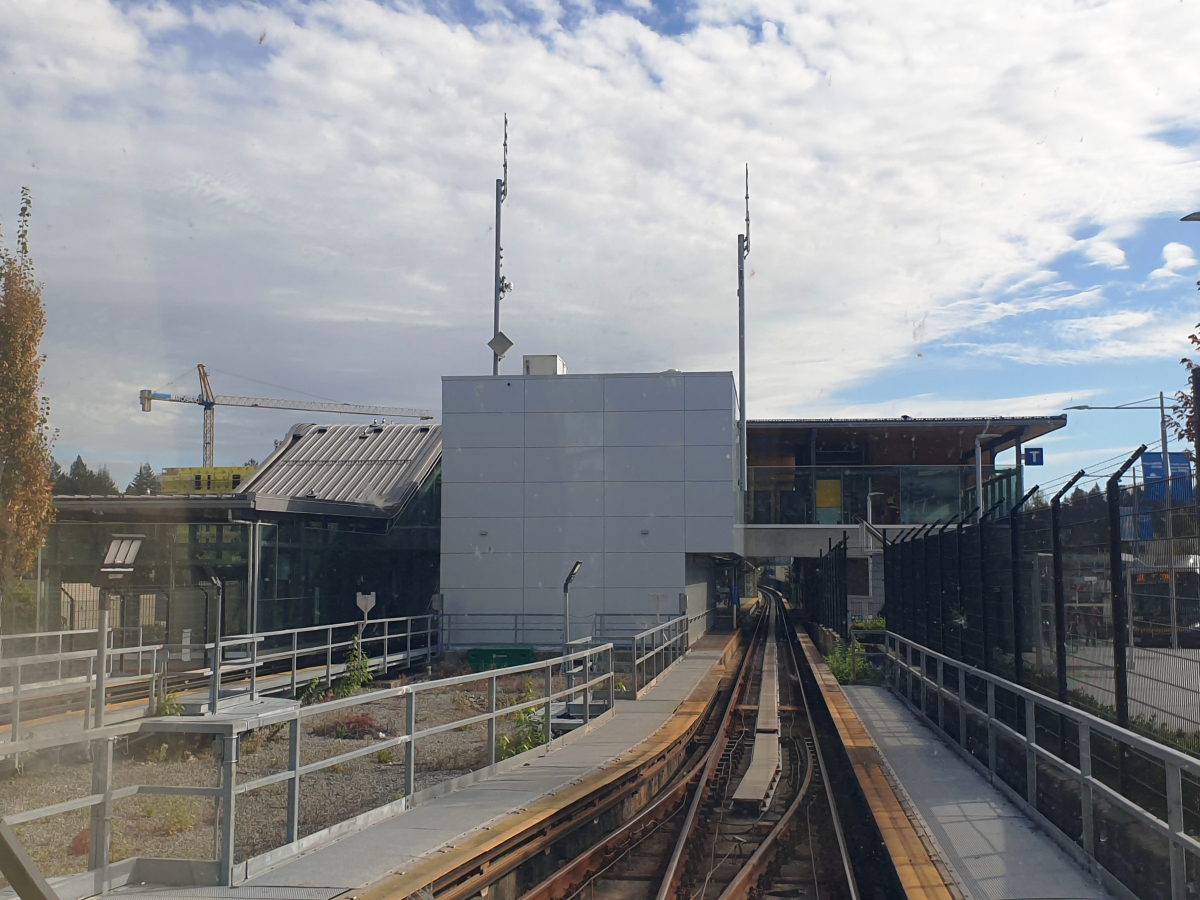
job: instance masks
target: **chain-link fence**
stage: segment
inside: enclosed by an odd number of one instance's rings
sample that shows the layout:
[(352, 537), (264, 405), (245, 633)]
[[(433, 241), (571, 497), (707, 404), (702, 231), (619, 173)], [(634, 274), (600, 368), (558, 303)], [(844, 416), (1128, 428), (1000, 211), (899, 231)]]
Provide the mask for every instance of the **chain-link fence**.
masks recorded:
[(913, 529), (886, 543), (884, 559), (887, 620), (890, 630), (940, 653), (1084, 708), (1191, 751), (1200, 750), (1200, 515), (1190, 468), (1167, 477), (1145, 464), (1140, 475), (1133, 467), (1140, 450), (1120, 470), (1087, 490), (1075, 487), (1078, 475), (1051, 499), (1037, 493), (1017, 512)]

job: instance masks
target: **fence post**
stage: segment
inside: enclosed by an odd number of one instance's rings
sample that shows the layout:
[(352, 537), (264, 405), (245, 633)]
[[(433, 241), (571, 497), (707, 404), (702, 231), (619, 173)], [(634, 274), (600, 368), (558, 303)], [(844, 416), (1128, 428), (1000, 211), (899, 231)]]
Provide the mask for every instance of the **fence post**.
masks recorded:
[(301, 750), (300, 746), (302, 730), (298, 711), (296, 717), (289, 721), (289, 759), (288, 763), (292, 776), (288, 784), (287, 803), (286, 843), (292, 843), (299, 840), (300, 778), (298, 771), (301, 763)]
[(977, 522), (978, 536), (980, 586), (979, 593), (981, 617), (982, 653), (981, 668), (987, 672), (991, 672), (991, 650), (990, 617), (988, 607), (988, 588), (986, 558), (986, 552), (987, 548), (985, 534), (987, 514), (985, 512)]
[(1095, 850), (1092, 790), (1088, 780), (1092, 775), (1090, 744), (1090, 728), (1086, 721), (1079, 721), (1078, 729), (1079, 763), (1081, 779), (1081, 820), (1083, 849), (1088, 856), (1094, 858)]
[(495, 715), (497, 708), (497, 675), (492, 675), (489, 680), (488, 711), (494, 715), (488, 720), (488, 766), (496, 765), (497, 735), (497, 720)]
[(1081, 468), (1051, 499), (1052, 560), (1055, 619), (1055, 645), (1058, 700), (1063, 703), (1068, 703), (1068, 687), (1066, 637), (1065, 585), (1060, 513), (1061, 501), (1067, 492), (1086, 472)]
[(1108, 507), (1110, 550), (1110, 586), (1113, 624), (1114, 676), (1118, 726), (1128, 729), (1130, 724), (1129, 719), (1127, 666), (1128, 614), (1123, 567), (1120, 503), (1120, 479), (1142, 454), (1147, 447), (1143, 443), (1108, 480), (1106, 487)]
[(405, 783), (404, 791), (407, 807), (412, 808), (412, 799), (415, 789), (415, 745), (416, 719), (416, 692), (410, 692), (406, 699), (406, 734), (409, 739), (405, 746)]
[(97, 895), (108, 892), (108, 875), (111, 840), (113, 755), (114, 738), (103, 738), (92, 743), (92, 793), (102, 795), (103, 799), (91, 808), (89, 835), (89, 867), (95, 874), (94, 890)]
[(10, 736), (10, 740), (15, 742), (20, 740), (19, 732), (20, 726), (20, 700), (21, 678), (21, 665), (19, 661), (13, 666)]
[(238, 733), (232, 733), (221, 737), (223, 746), (221, 782), (221, 813), (219, 817), (220, 831), (220, 884), (232, 887), (235, 855), (234, 837), (235, 829), (236, 796), (235, 792), (239, 742)]
[[(937, 542), (938, 558), (938, 606), (939, 610), (938, 651), (943, 654), (947, 654), (946, 645), (946, 618), (947, 608), (945, 600), (944, 568), (944, 532), (951, 523), (953, 519), (939, 530)], [(941, 718), (940, 705), (939, 706), (939, 725), (944, 728)], [(941, 695), (939, 691), (939, 703)], [(939, 686), (941, 681), (939, 675)]]
[(547, 662), (545, 677), (545, 689), (546, 699), (544, 711), (544, 731), (545, 743), (549, 744), (552, 739), (551, 704), (551, 698), (553, 691), (553, 667), (551, 662)]
[(1023, 530), (1022, 508), (1038, 489), (1039, 485), (1035, 485), (1018, 500), (1010, 510), (1009, 518), (1011, 547), (1011, 572), (1012, 588), (1014, 655), (1014, 679), (1017, 684), (1023, 684), (1024, 619), (1024, 611), (1021, 593), (1021, 564), (1023, 552), (1022, 534)]
[(1167, 763), (1166, 768), (1166, 791), (1168, 812), (1167, 819), (1171, 835), (1169, 841), (1169, 851), (1172, 900), (1184, 900), (1187, 895), (1187, 862), (1185, 849), (1176, 837), (1185, 832), (1182, 791), (1181, 770), (1176, 763)]

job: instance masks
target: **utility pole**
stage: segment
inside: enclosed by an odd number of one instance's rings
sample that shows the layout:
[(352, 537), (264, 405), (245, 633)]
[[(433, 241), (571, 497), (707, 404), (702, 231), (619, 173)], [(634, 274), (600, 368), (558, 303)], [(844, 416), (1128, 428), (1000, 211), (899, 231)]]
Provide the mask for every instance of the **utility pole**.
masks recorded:
[(747, 416), (745, 385), (746, 381), (745, 331), (745, 270), (744, 263), (750, 252), (750, 229), (748, 179), (748, 164), (745, 166), (745, 233), (738, 236), (738, 297), (739, 319), (739, 416), (741, 455), (739, 477), (744, 498), (747, 489), (748, 459)]
[(507, 177), (507, 114), (504, 118), (503, 177), (496, 180), (495, 234), (494, 281), (494, 337), (487, 345), (493, 350), (493, 376), (499, 375), (499, 362), (514, 344), (500, 331), (500, 305), (504, 294), (512, 289), (512, 284), (505, 279), (501, 273), (502, 262), (501, 221), (502, 204), (507, 197), (508, 190)]

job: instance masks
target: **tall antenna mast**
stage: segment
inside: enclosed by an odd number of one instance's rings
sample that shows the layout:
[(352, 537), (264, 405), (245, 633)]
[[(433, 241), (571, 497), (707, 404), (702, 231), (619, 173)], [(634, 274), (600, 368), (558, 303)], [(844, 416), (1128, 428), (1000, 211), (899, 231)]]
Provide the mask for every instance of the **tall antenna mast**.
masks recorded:
[(499, 375), (499, 363), (514, 343), (500, 331), (500, 305), (504, 294), (513, 289), (513, 285), (502, 276), (501, 209), (508, 192), (507, 175), (507, 114), (504, 118), (503, 164), (503, 177), (496, 180), (495, 260), (494, 303), (494, 337), (487, 345), (493, 350), (493, 376)]
[(744, 263), (750, 252), (750, 220), (749, 209), (748, 164), (746, 164), (745, 173), (745, 233), (738, 236), (738, 301), (739, 323), (739, 413), (741, 446), (740, 473), (741, 488), (743, 492), (747, 490), (747, 464), (748, 444), (746, 418), (746, 388), (745, 321), (745, 274)]

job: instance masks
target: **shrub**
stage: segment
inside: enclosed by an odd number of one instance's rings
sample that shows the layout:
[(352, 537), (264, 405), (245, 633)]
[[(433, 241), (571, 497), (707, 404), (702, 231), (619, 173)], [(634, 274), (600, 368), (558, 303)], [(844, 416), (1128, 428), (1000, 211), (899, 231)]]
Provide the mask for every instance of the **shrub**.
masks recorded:
[(301, 692), (298, 698), (302, 706), (307, 706), (322, 702), (330, 697), (331, 693), (321, 679), (318, 678), (311, 681)]
[[(515, 726), (512, 734), (499, 736), (498, 759), (503, 760), (527, 751), (545, 743), (544, 723), (535, 718), (532, 709), (525, 709), (501, 718), (515, 721)], [(521, 695), (519, 702), (528, 702), (535, 699), (532, 681), (526, 683), (525, 688)]]
[(871, 683), (875, 681), (876, 675), (875, 669), (868, 662), (864, 653), (860, 650), (854, 655), (853, 662), (851, 652), (839, 640), (832, 653), (823, 659), (840, 684), (848, 684), (854, 682), (860, 682)]

